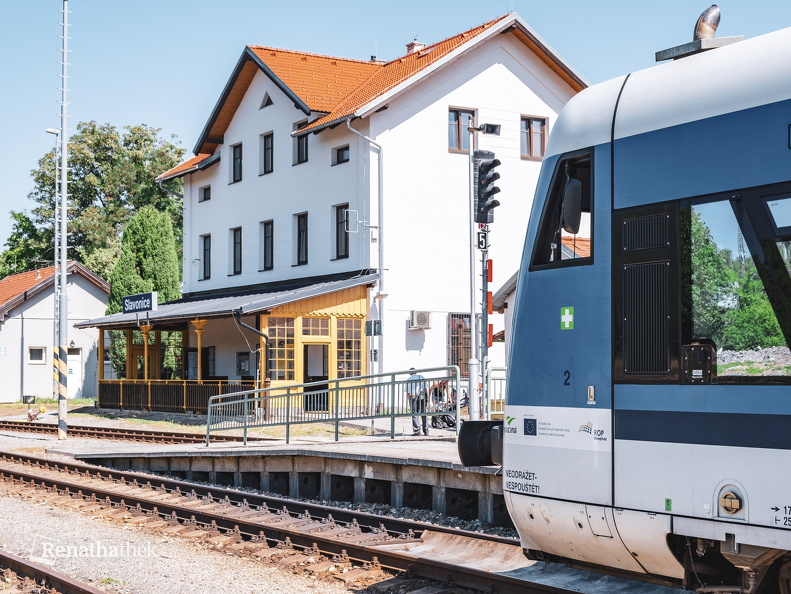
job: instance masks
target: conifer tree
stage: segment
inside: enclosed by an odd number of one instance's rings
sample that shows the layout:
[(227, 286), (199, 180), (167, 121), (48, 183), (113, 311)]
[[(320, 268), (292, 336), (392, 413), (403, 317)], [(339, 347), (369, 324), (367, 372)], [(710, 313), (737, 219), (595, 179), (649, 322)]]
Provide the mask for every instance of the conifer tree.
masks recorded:
[[(158, 292), (158, 302), (163, 303), (181, 297), (180, 282), (181, 276), (174, 232), (169, 215), (151, 206), (143, 206), (131, 218), (124, 229), (121, 244), (121, 254), (110, 275), (110, 293), (107, 310), (107, 314), (122, 312), (122, 300), (124, 296), (154, 291)], [(181, 336), (176, 332), (163, 332), (162, 341), (165, 351), (163, 359), (163, 378), (168, 379), (178, 377), (180, 368)], [(120, 377), (124, 377), (126, 362), (125, 337), (123, 332), (111, 332), (111, 353), (113, 365)]]

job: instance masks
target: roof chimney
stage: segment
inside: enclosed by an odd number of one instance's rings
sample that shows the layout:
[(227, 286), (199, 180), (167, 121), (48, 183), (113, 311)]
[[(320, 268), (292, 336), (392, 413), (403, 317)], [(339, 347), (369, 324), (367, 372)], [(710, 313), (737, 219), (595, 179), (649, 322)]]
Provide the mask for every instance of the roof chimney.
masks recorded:
[(413, 37), (413, 41), (406, 45), (407, 50), (407, 54), (411, 54), (420, 51), (426, 47), (425, 44), (417, 41), (417, 33)]

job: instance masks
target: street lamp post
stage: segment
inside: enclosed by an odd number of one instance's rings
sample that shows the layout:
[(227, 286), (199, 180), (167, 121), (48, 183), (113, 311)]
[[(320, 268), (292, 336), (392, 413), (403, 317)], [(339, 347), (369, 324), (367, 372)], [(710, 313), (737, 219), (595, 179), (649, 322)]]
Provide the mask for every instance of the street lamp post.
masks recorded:
[(68, 60), (68, 0), (63, 0), (63, 17), (62, 52), (61, 121), (59, 138), (61, 163), (60, 172), (61, 177), (60, 186), (60, 248), (59, 252), (60, 268), (60, 287), (58, 320), (59, 334), (59, 347), (58, 351), (59, 367), (58, 425), (58, 439), (63, 440), (67, 438), (67, 362), (68, 358), (67, 333), (68, 306), (67, 289), (67, 208), (68, 186), (68, 118), (67, 114), (68, 106), (67, 96), (68, 78), (67, 72)]

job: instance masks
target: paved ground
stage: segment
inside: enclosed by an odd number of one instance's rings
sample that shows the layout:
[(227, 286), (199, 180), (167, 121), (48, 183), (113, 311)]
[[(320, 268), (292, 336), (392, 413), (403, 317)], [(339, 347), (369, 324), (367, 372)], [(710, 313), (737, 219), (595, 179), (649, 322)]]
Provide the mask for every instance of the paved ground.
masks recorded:
[[(180, 446), (167, 446), (116, 441), (111, 442), (85, 439), (46, 440), (46, 451), (68, 455), (80, 455), (112, 452), (117, 455), (129, 454), (146, 456), (161, 455), (164, 451), (176, 455), (216, 455), (260, 452), (285, 451), (309, 448), (315, 451), (325, 451), (328, 455), (351, 454), (365, 454), (385, 458), (429, 460), (441, 464), (460, 464), (457, 450), (455, 429), (431, 429), (428, 437), (412, 437), (411, 417), (396, 418), (396, 435), (390, 439), (391, 419), (376, 419), (372, 426), (371, 420), (341, 423), (350, 431), (336, 442), (333, 428), (329, 429), (311, 425), (299, 430), (294, 429), (287, 445), (282, 429), (271, 443), (251, 442), (247, 444), (212, 443), (208, 448), (202, 444), (191, 444)], [(205, 434), (206, 416), (156, 412), (110, 410), (84, 406), (72, 408), (67, 415), (67, 422), (72, 425), (83, 425), (189, 431)], [(0, 419), (27, 419), (27, 406), (12, 408), (0, 407)], [(40, 417), (39, 422), (57, 424), (57, 411), (55, 406)], [(250, 431), (251, 436), (263, 433)]]

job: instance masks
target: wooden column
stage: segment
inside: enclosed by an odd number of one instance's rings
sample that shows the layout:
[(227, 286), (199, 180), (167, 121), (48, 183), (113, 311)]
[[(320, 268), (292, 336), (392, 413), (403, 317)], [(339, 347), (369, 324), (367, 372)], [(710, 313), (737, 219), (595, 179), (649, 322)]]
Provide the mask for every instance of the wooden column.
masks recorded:
[(143, 336), (144, 346), (143, 352), (144, 362), (144, 380), (146, 384), (147, 398), (147, 410), (151, 411), (151, 385), (149, 381), (149, 363), (148, 365), (149, 336), (153, 326), (149, 325), (141, 325), (140, 328)]
[(126, 379), (135, 379), (136, 374), (136, 370), (133, 364), (132, 349), (132, 329), (125, 330), (126, 346)]
[(150, 325), (141, 325), (140, 329), (143, 335), (144, 347), (144, 377), (143, 379), (147, 381), (149, 378), (148, 351), (149, 345), (149, 338), (150, 332), (154, 327)]
[(198, 378), (198, 384), (202, 383), (203, 376), (202, 369), (202, 334), (208, 321), (196, 318), (190, 322), (194, 327), (197, 338), (197, 356)]

